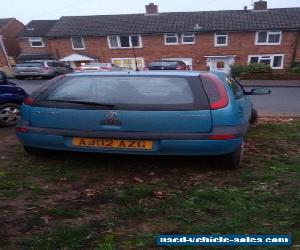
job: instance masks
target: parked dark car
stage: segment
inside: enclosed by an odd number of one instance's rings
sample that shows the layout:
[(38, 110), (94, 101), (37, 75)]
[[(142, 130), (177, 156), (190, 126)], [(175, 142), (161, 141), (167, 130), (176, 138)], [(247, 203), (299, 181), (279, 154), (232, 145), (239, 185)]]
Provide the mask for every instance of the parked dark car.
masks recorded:
[(163, 60), (159, 61), (154, 61), (147, 64), (145, 70), (189, 70), (189, 68), (183, 61), (173, 60)]
[(4, 72), (0, 71), (0, 126), (5, 126), (5, 127), (17, 125), (16, 124), (20, 117), (20, 112), (19, 108), (27, 94), (23, 89), (15, 84), (15, 83), (8, 81), (6, 76)]
[(17, 79), (23, 79), (27, 77), (37, 77), (50, 78), (55, 77), (62, 74), (71, 73), (73, 70), (68, 66), (65, 63), (56, 61), (27, 61), (29, 62), (18, 63), (16, 66), (15, 70), (15, 74)]

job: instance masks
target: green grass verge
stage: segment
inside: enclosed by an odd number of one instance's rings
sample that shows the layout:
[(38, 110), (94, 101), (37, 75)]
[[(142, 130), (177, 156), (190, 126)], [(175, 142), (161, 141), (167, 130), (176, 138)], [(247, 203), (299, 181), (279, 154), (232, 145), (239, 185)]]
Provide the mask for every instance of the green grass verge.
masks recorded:
[[(6, 239), (5, 234), (1, 235), (0, 247), (17, 246), (27, 249), (155, 249), (154, 236), (160, 233), (181, 234), (207, 234), (230, 233), (234, 234), (261, 233), (278, 234), (291, 233), (295, 244), (300, 244), (300, 156), (300, 121), (294, 121), (287, 123), (261, 124), (251, 129), (247, 139), (247, 150), (242, 168), (236, 171), (212, 169), (209, 165), (203, 169), (197, 167), (198, 159), (175, 160), (166, 167), (167, 160), (154, 160), (135, 157), (80, 155), (71, 154), (38, 158), (27, 156), (19, 146), (10, 147), (12, 156), (6, 161), (0, 163), (0, 197), (5, 202), (15, 202), (15, 210), (20, 209), (21, 204), (26, 207), (33, 206), (36, 210), (34, 215), (26, 211), (19, 216), (11, 213), (16, 219), (16, 227), (15, 243)], [(159, 190), (164, 194), (160, 199), (154, 194)], [(132, 181), (135, 176), (139, 177), (143, 182)], [(76, 191), (76, 196), (69, 198), (69, 194)], [(239, 247), (233, 249), (252, 249)], [(56, 195), (61, 195), (60, 199), (56, 199)], [(47, 224), (44, 219), (45, 215), (48, 219)], [(261, 249), (279, 249), (270, 247)], [(174, 248), (178, 249), (193, 249), (191, 248)], [(185, 162), (190, 160), (190, 165)]]

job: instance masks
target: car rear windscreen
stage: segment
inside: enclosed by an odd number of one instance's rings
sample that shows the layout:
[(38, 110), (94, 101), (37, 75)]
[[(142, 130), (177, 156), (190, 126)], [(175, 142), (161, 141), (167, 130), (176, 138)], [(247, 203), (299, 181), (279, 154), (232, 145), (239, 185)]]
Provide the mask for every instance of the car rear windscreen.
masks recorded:
[(29, 62), (27, 63), (21, 63), (16, 65), (16, 67), (42, 67), (44, 66), (43, 62)]
[(98, 103), (112, 105), (119, 109), (166, 110), (188, 110), (201, 109), (207, 107), (207, 101), (206, 97), (203, 93), (199, 77), (183, 77), (147, 76), (137, 77), (127, 76), (73, 76), (66, 77), (52, 87), (40, 98), (39, 102), (56, 102), (61, 105), (64, 101), (64, 105), (72, 105), (72, 102), (81, 102)]

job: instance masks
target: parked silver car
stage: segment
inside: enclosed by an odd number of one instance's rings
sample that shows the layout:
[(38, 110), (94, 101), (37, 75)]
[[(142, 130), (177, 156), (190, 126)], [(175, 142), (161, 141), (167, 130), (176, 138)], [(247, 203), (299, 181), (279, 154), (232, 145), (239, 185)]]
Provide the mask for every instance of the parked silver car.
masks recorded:
[(57, 76), (63, 74), (69, 73), (73, 71), (70, 67), (65, 64), (66, 63), (55, 61), (26, 61), (28, 62), (18, 63), (15, 68), (15, 75), (17, 79), (23, 79), (27, 77), (40, 77), (49, 78)]

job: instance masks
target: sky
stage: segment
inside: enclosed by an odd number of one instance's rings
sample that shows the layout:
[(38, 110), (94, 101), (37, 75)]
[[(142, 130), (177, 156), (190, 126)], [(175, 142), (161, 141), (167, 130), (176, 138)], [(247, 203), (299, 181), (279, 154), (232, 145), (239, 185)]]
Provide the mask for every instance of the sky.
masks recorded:
[[(115, 14), (144, 13), (146, 4), (153, 2), (159, 6), (159, 12), (192, 11), (242, 9), (246, 5), (251, 9), (251, 2), (256, 0), (0, 0), (0, 18), (14, 17), (26, 24), (31, 20), (57, 19), (62, 16), (79, 15), (92, 15)], [(268, 0), (268, 7), (271, 8), (294, 7), (300, 7), (300, 0)]]

